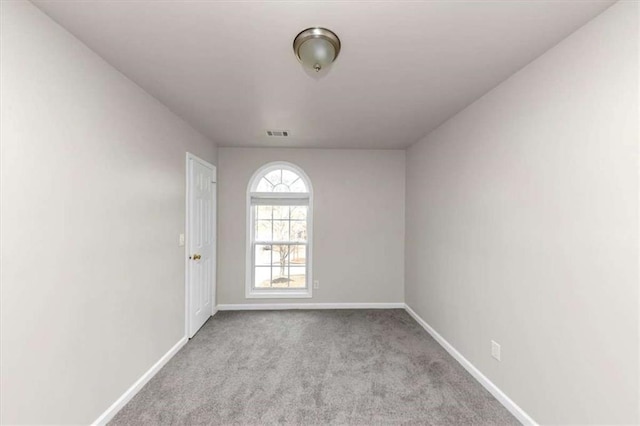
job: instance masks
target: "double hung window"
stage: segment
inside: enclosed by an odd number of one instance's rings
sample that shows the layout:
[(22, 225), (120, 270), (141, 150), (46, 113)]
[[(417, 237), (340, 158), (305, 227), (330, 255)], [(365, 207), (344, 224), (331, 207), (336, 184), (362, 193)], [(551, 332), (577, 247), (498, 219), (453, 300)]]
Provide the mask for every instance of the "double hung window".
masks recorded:
[(289, 297), (311, 297), (311, 242), (312, 194), (309, 180), (301, 169), (290, 163), (279, 162), (269, 164), (258, 170), (252, 179), (248, 188), (247, 271), (246, 296), (250, 298)]

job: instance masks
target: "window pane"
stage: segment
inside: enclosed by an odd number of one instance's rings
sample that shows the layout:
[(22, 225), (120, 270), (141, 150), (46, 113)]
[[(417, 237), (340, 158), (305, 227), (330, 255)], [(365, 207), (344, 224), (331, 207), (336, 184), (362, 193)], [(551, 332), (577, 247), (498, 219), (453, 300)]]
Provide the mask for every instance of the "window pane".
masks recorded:
[(282, 288), (289, 286), (289, 262), (291, 251), (289, 244), (283, 244), (281, 245), (274, 245), (273, 248), (272, 275), (272, 287)]
[(268, 181), (264, 178), (262, 178), (259, 183), (256, 189), (257, 192), (272, 192), (273, 188), (273, 185)]
[(293, 183), (299, 179), (299, 176), (295, 173), (289, 170), (283, 170), (282, 173), (282, 183), (287, 184), (285, 185), (289, 186)]
[(256, 223), (255, 241), (272, 241), (272, 221), (268, 220), (257, 220)]
[(289, 241), (289, 221), (285, 220), (273, 220), (273, 241)]
[(282, 183), (282, 178), (281, 180), (282, 174), (282, 170), (275, 170), (265, 175), (265, 177), (269, 182), (275, 186)]
[(255, 265), (260, 266), (271, 266), (271, 261), (272, 245), (263, 245), (255, 244)]
[(271, 266), (280, 264), (281, 254), (281, 250), (279, 245), (273, 245), (272, 248), (272, 255), (269, 266), (270, 265)]
[(271, 288), (285, 288), (289, 287), (289, 268), (285, 266), (276, 266), (272, 268), (272, 279)]
[(291, 245), (289, 249), (290, 250), (289, 257), (289, 262), (292, 266), (305, 265), (306, 263), (306, 245)]
[(290, 215), (291, 219), (300, 220), (306, 220), (307, 218), (307, 214), (308, 206), (291, 206), (291, 210)]
[(276, 219), (289, 219), (289, 210), (290, 210), (289, 206), (273, 206), (273, 218)]
[(306, 288), (306, 266), (290, 266), (290, 274), (289, 278), (290, 278), (289, 286), (292, 288)]
[(282, 265), (286, 266), (290, 259), (290, 255), (292, 251), (292, 246), (285, 244), (281, 245), (275, 244), (272, 247), (272, 259), (270, 264), (274, 266)]
[(260, 205), (255, 207), (256, 211), (255, 216), (256, 214), (255, 219), (270, 220), (272, 219), (272, 206), (266, 206)]
[(308, 192), (307, 188), (302, 179), (298, 179), (290, 184), (289, 186), (290, 192)]
[(273, 192), (279, 192), (283, 193), (286, 192), (290, 192), (289, 188), (287, 185), (283, 184), (279, 184), (275, 186), (274, 187)]
[(292, 241), (307, 241), (307, 221), (291, 221), (290, 237)]
[(271, 267), (254, 267), (254, 288), (271, 288)]

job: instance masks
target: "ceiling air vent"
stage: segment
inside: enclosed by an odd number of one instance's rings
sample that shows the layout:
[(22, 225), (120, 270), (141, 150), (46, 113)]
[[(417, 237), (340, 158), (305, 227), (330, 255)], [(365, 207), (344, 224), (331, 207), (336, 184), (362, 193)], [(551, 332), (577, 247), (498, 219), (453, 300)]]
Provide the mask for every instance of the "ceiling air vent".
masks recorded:
[(266, 132), (267, 136), (272, 137), (288, 137), (290, 133), (288, 130), (267, 130)]

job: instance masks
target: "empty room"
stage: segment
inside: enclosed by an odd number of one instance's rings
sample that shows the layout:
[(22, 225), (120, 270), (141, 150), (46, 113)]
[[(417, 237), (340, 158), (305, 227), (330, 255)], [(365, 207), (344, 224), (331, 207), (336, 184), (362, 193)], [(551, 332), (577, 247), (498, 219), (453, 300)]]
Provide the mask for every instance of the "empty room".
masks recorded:
[(0, 0), (0, 424), (13, 425), (640, 425), (640, 2), (625, 0), (242, 1), (178, 0)]

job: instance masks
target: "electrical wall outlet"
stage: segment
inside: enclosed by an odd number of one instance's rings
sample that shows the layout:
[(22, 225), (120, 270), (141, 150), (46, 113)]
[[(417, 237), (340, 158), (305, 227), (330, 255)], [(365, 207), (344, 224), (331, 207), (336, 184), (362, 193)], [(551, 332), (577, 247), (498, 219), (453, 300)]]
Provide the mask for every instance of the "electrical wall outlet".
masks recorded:
[(492, 357), (499, 361), (501, 361), (501, 345), (496, 342), (492, 340), (491, 343), (491, 353)]
[(313, 283), (313, 289), (319, 289), (319, 280), (314, 280)]

